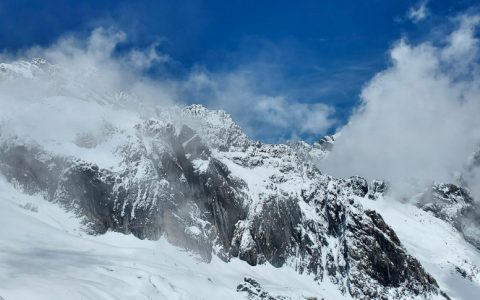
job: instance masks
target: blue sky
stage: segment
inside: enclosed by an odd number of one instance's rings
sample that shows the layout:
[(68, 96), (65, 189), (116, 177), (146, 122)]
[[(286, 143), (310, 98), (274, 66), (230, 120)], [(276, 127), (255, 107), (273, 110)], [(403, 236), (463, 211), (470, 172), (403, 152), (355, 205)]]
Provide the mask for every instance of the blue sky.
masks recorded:
[[(359, 94), (364, 84), (389, 63), (387, 54), (392, 45), (402, 37), (412, 41), (421, 40), (432, 33), (432, 28), (441, 28), (448, 18), (465, 11), (475, 9), (478, 1), (465, 0), (453, 1), (433, 0), (426, 2), (427, 14), (422, 20), (415, 21), (408, 17), (409, 10), (418, 6), (420, 2), (400, 0), (334, 1), (114, 1), (58, 1), (17, 0), (0, 2), (0, 50), (12, 52), (37, 45), (46, 46), (68, 33), (87, 37), (93, 29), (100, 26), (113, 27), (123, 31), (128, 35), (128, 41), (116, 49), (119, 53), (133, 48), (143, 49), (155, 42), (157, 50), (171, 57), (168, 63), (148, 71), (150, 77), (180, 78), (189, 76), (193, 70), (208, 70), (208, 74), (226, 74), (233, 71), (254, 70), (250, 84), (255, 93), (275, 96), (280, 95), (290, 103), (313, 104), (321, 103), (334, 108), (331, 118), (335, 120), (317, 134), (311, 131), (290, 132), (287, 125), (275, 131), (267, 126), (264, 130), (250, 130), (250, 134), (259, 139), (270, 141), (292, 138), (293, 134), (309, 140), (315, 139), (325, 133), (331, 133), (346, 122), (352, 111), (359, 103)], [(263, 126), (262, 120), (250, 121), (241, 116), (242, 110), (235, 109), (230, 112), (245, 127)], [(221, 102), (209, 103), (205, 95), (192, 94), (186, 102), (199, 102), (223, 109)]]

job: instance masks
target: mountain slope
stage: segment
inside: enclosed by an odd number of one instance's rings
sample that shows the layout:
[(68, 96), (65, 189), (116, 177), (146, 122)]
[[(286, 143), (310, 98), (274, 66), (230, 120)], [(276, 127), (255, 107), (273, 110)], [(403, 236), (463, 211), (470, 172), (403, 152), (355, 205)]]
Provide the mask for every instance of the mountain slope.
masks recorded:
[(452, 299), (475, 299), (480, 292), (480, 255), (479, 250), (464, 239), (462, 233), (458, 231), (448, 223), (436, 217), (430, 212), (426, 212), (410, 203), (401, 203), (388, 197), (377, 201), (367, 200), (362, 202), (364, 206), (378, 211), (393, 228), (408, 251), (418, 259), (429, 273), (437, 279), (439, 284)]
[(185, 125), (178, 131), (170, 125), (149, 120), (134, 127), (138, 132), (133, 140), (117, 148), (123, 159), (117, 172), (99, 168), (94, 164), (49, 152), (34, 144), (20, 145), (17, 140), (5, 139), (1, 154), (2, 171), (9, 180), (31, 193), (42, 193), (51, 201), (56, 202), (85, 220), (91, 233), (100, 234), (110, 230), (133, 234), (141, 238), (157, 239), (163, 235), (173, 244), (198, 252), (209, 262), (213, 252), (226, 261), (238, 256), (252, 265), (268, 262), (276, 267), (288, 266), (302, 273), (314, 274), (318, 282), (334, 283), (344, 295), (401, 298), (407, 296), (440, 294), (435, 280), (427, 274), (415, 259), (406, 253), (395, 234), (374, 211), (365, 211), (352, 197), (356, 194), (366, 196), (364, 182), (358, 178), (340, 180), (322, 175), (310, 163), (300, 161), (295, 152), (285, 145), (251, 145), (246, 148), (231, 147), (228, 151), (211, 150), (196, 137), (197, 133)]
[(105, 235), (93, 236), (86, 234), (82, 231), (82, 225), (74, 215), (67, 213), (54, 204), (48, 202), (39, 196), (30, 196), (20, 192), (1, 179), (0, 184), (0, 235), (2, 243), (0, 254), (0, 298), (5, 299), (52, 299), (63, 298), (68, 295), (70, 299), (246, 299), (248, 293), (236, 291), (237, 286), (247, 278), (252, 277), (262, 285), (264, 291), (272, 295), (282, 295), (291, 299), (305, 299), (305, 297), (320, 296), (330, 299), (341, 297), (339, 291), (334, 287), (322, 287), (316, 284), (311, 276), (303, 276), (290, 269), (277, 269), (267, 264), (262, 266), (252, 267), (238, 260), (226, 263), (214, 257), (208, 265), (194, 254), (172, 246), (163, 239), (156, 241), (142, 241), (132, 236), (109, 232)]
[[(3, 232), (0, 239), (13, 245), (0, 261), (7, 267), (4, 276), (21, 271), (23, 259), (15, 255), (23, 243), (31, 253), (24, 254), (41, 268), (45, 257), (64, 257), (63, 266), (47, 276), (35, 276), (40, 282), (38, 288), (47, 295), (48, 276), (55, 282), (59, 294), (69, 291), (95, 299), (125, 297), (121, 284), (131, 285), (137, 281), (122, 261), (141, 265), (140, 269), (147, 274), (159, 272), (156, 283), (146, 282), (147, 275), (138, 275), (139, 284), (130, 286), (130, 290), (155, 299), (177, 297), (187, 299), (209, 294), (212, 289), (204, 275), (194, 275), (196, 284), (189, 286), (186, 273), (207, 274), (216, 288), (214, 298), (248, 297), (261, 299), (284, 296), (299, 300), (303, 297), (393, 299), (448, 299), (443, 289), (462, 295), (444, 280), (429, 275), (442, 276), (416, 248), (404, 243), (403, 238), (411, 242), (394, 217), (384, 221), (382, 213), (391, 216), (391, 212), (371, 203), (382, 203), (387, 186), (379, 181), (369, 183), (361, 177), (335, 178), (321, 173), (315, 163), (324, 157), (333, 143), (333, 137), (311, 146), (305, 143), (271, 145), (250, 140), (225, 112), (209, 110), (199, 105), (184, 107), (153, 106), (135, 110), (124, 103), (75, 83), (73, 91), (70, 79), (52, 77), (54, 88), (45, 96), (23, 102), (23, 106), (3, 115), (4, 121), (0, 129), (0, 171), (15, 189), (5, 185), (2, 198), (3, 228), (20, 220), (19, 233)], [(18, 76), (35, 81), (37, 74), (51, 74), (44, 61), (10, 66), (2, 64), (7, 82)], [(43, 224), (52, 210), (61, 225), (64, 217), (57, 206), (75, 216), (75, 227), (62, 226), (58, 238), (54, 233), (58, 225), (36, 226), (39, 217)], [(22, 288), (33, 274), (25, 271), (26, 277), (12, 277), (3, 287), (6, 296), (11, 285), (16, 287), (9, 297), (21, 299)], [(48, 207), (35, 213), (33, 205), (12, 203), (11, 197), (35, 199), (35, 205)], [(84, 276), (83, 265), (96, 276), (89, 284), (79, 280)], [(62, 281), (65, 276), (74, 276), (73, 286)], [(40, 239), (52, 236), (51, 246), (45, 246)], [(156, 262), (164, 259), (174, 261), (179, 267)], [(166, 242), (192, 253), (182, 254)], [(102, 272), (103, 260), (108, 261), (106, 275)], [(158, 290), (172, 290), (171, 294), (157, 294)], [(42, 120), (35, 112), (39, 111), (49, 119)], [(120, 275), (107, 273), (119, 267)], [(195, 262), (191, 255), (199, 255), (200, 261)], [(59, 251), (64, 244), (69, 254)], [(438, 222), (439, 233), (446, 230)], [(98, 254), (89, 255), (90, 248)], [(426, 271), (421, 264), (431, 266)]]

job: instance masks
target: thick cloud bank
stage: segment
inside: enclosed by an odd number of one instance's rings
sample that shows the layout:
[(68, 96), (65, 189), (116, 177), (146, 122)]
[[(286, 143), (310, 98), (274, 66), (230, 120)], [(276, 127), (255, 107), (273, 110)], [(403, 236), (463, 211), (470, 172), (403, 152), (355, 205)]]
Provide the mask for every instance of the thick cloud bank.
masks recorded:
[(361, 94), (362, 104), (352, 116), (348, 125), (343, 128), (331, 154), (322, 167), (328, 173), (341, 176), (360, 175), (370, 179), (379, 178), (386, 179), (398, 184), (406, 180), (418, 182), (443, 181), (456, 181), (458, 175), (465, 167), (468, 159), (479, 145), (480, 137), (480, 86), (479, 41), (476, 35), (480, 21), (480, 17), (469, 15), (455, 19), (456, 29), (440, 41), (429, 41), (414, 45), (404, 40), (399, 41), (391, 50), (391, 66), (378, 74), (366, 85)]

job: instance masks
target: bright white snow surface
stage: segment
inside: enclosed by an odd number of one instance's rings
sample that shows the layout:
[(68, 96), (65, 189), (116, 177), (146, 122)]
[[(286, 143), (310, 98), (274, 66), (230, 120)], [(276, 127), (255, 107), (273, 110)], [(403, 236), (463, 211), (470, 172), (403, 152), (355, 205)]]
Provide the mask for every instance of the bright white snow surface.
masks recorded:
[(82, 232), (80, 220), (69, 214), (56, 205), (45, 200), (40, 196), (30, 196), (22, 193), (0, 178), (0, 299), (10, 300), (19, 299), (216, 299), (245, 299), (248, 295), (236, 292), (237, 285), (242, 282), (244, 277), (254, 278), (272, 295), (283, 295), (298, 299), (314, 296), (335, 299), (343, 298), (335, 286), (319, 285), (309, 276), (299, 274), (289, 268), (277, 269), (268, 264), (254, 267), (236, 259), (227, 264), (215, 257), (211, 263), (205, 263), (195, 255), (173, 246), (164, 240), (156, 241), (140, 240), (130, 235), (110, 232), (104, 235), (96, 236), (87, 235)]
[[(435, 217), (431, 213), (421, 210), (409, 203), (403, 203), (387, 197), (376, 201), (369, 200), (361, 198), (361, 202), (365, 208), (373, 209), (380, 213), (384, 219), (394, 230), (402, 243), (409, 253), (419, 260), (424, 267), (437, 281), (441, 289), (445, 291), (452, 299), (480, 299), (480, 252), (466, 241), (457, 230), (447, 223)], [(464, 278), (456, 270), (456, 266), (465, 271), (467, 275), (471, 276), (471, 280)]]

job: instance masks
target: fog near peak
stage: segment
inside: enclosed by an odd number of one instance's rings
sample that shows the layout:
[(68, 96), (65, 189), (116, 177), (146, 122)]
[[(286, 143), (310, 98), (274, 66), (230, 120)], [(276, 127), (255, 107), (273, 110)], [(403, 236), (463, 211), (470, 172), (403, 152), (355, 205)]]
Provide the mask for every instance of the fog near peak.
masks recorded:
[[(121, 31), (110, 28), (101, 27), (92, 31), (88, 37), (64, 36), (55, 43), (45, 48), (35, 47), (16, 54), (14, 58), (6, 59), (8, 62), (12, 63), (36, 57), (44, 58), (55, 69), (48, 72), (47, 76), (36, 76), (36, 81), (43, 79), (41, 83), (49, 88), (58, 88), (52, 92), (63, 93), (77, 97), (83, 97), (86, 92), (88, 97), (109, 97), (112, 103), (120, 97), (128, 96), (144, 103), (171, 104), (176, 101), (172, 85), (167, 81), (155, 81), (142, 73), (154, 63), (161, 63), (166, 61), (166, 56), (156, 51), (154, 45), (144, 49), (135, 49), (119, 54), (115, 52), (116, 47), (127, 41), (127, 36)], [(85, 100), (100, 100), (91, 98)]]
[(97, 28), (86, 38), (71, 36), (64, 37), (48, 47), (35, 47), (13, 54), (3, 54), (0, 59), (0, 139), (16, 139), (21, 142), (40, 144), (46, 149), (57, 153), (93, 161), (107, 168), (116, 162), (113, 153), (123, 137), (119, 134), (116, 140), (111, 140), (98, 148), (88, 149), (78, 142), (88, 136), (93, 140), (106, 141), (105, 136), (111, 134), (109, 127), (121, 131), (130, 130), (143, 119), (155, 114), (154, 105), (167, 106), (180, 103), (174, 94), (175, 87), (169, 81), (155, 81), (144, 75), (145, 68), (164, 56), (155, 54), (153, 48), (138, 49), (120, 54), (115, 53), (114, 49), (126, 39), (125, 33), (113, 29)]
[[(321, 136), (337, 124), (334, 107), (321, 103), (307, 103), (283, 93), (276, 88), (264, 90), (260, 87), (272, 81), (272, 86), (279, 87), (274, 78), (278, 70), (266, 68), (261, 60), (235, 64), (221, 70), (211, 70), (204, 66), (195, 64), (190, 68), (183, 66), (168, 55), (158, 50), (162, 48), (158, 42), (143, 48), (131, 48), (128, 36), (119, 30), (101, 27), (93, 30), (89, 36), (67, 35), (48, 47), (35, 47), (15, 53), (4, 52), (0, 56), (0, 103), (3, 109), (0, 115), (4, 123), (15, 123), (16, 131), (30, 132), (23, 120), (29, 120), (37, 133), (50, 132), (58, 137), (59, 129), (74, 131), (83, 130), (82, 119), (85, 127), (108, 119), (113, 122), (115, 117), (111, 107), (148, 117), (153, 111), (152, 106), (167, 106), (200, 103), (211, 109), (221, 109), (230, 113), (237, 124), (252, 137), (275, 142), (282, 142), (300, 136)], [(74, 114), (63, 119), (56, 116), (74, 110)], [(46, 59), (46, 63), (38, 59), (32, 64), (27, 63), (34, 58)], [(62, 101), (52, 99), (56, 97), (63, 97)], [(58, 101), (49, 105), (47, 101)], [(46, 112), (49, 107), (54, 110)], [(172, 73), (169, 68), (175, 69)]]
[(389, 180), (398, 186), (402, 183), (413, 181), (420, 184), (433, 182), (456, 182), (459, 173), (465, 168), (468, 158), (479, 147), (480, 137), (480, 104), (479, 41), (475, 33), (480, 21), (479, 16), (466, 15), (456, 18), (456, 28), (442, 40), (428, 40), (415, 45), (405, 40), (398, 41), (390, 51), (391, 66), (377, 74), (363, 89), (361, 95), (362, 105), (355, 111), (337, 139), (333, 150), (321, 167), (325, 172), (339, 176), (361, 175), (371, 179), (377, 178)]
[[(36, 140), (62, 142), (70, 145), (80, 134), (100, 132), (107, 121), (119, 127), (127, 127), (154, 112), (152, 105), (167, 106), (200, 101), (208, 107), (225, 109), (251, 135), (283, 134), (288, 138), (303, 134), (322, 134), (337, 124), (334, 107), (319, 103), (302, 103), (285, 95), (260, 92), (255, 86), (255, 64), (217, 73), (201, 67), (194, 68), (182, 77), (165, 76), (155, 79), (144, 74), (149, 68), (170, 62), (172, 58), (156, 50), (156, 45), (119, 53), (114, 50), (129, 38), (119, 30), (97, 28), (86, 39), (68, 35), (49, 47), (34, 47), (25, 51), (0, 57), (0, 95), (2, 135), (24, 135)], [(406, 40), (399, 40), (390, 50), (391, 65), (366, 84), (361, 94), (362, 102), (341, 132), (329, 157), (320, 167), (326, 173), (338, 176), (360, 175), (372, 179), (377, 178), (399, 183), (406, 180), (418, 182), (455, 181), (480, 142), (480, 104), (479, 43), (476, 33), (480, 18), (472, 14), (456, 18), (456, 28), (441, 40), (435, 39), (413, 44)], [(25, 63), (35, 57), (46, 58), (46, 63), (38, 59), (33, 63)], [(471, 171), (468, 181), (473, 182), (476, 172)]]

